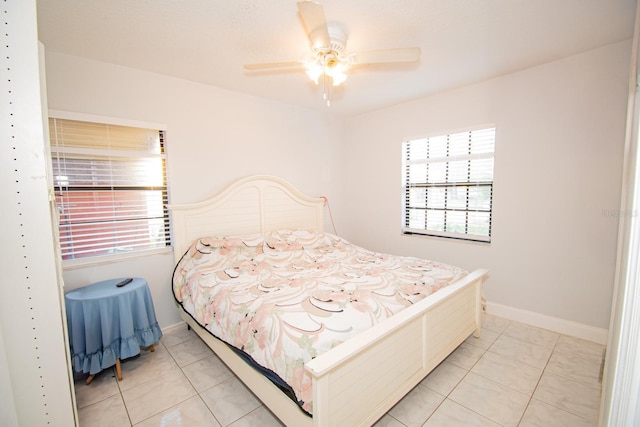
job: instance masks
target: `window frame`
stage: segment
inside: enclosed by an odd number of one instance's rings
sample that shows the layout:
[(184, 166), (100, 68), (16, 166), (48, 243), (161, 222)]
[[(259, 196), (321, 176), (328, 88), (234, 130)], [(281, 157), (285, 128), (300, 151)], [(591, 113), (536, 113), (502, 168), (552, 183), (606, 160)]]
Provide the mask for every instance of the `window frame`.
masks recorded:
[[(73, 190), (97, 192), (125, 190), (129, 191), (140, 190), (149, 190), (164, 191), (163, 215), (165, 227), (163, 227), (165, 239), (165, 245), (160, 247), (140, 249), (125, 252), (87, 256), (73, 259), (62, 259), (62, 268), (70, 269), (92, 265), (104, 264), (116, 261), (148, 256), (156, 254), (163, 254), (172, 253), (173, 248), (171, 216), (168, 210), (169, 198), (166, 139), (167, 126), (163, 124), (86, 114), (57, 110), (49, 110), (49, 119), (56, 119), (86, 122), (108, 125), (130, 127), (156, 130), (161, 132), (164, 151), (160, 154), (150, 154), (146, 158), (163, 158), (163, 172), (164, 186), (150, 186), (146, 185), (134, 186), (121, 186), (113, 185), (82, 187), (77, 187)], [(56, 186), (52, 165), (49, 178), (52, 204), (57, 218), (59, 217), (58, 208), (58, 201), (56, 195), (61, 187)], [(52, 163), (57, 153), (53, 141), (49, 141), (48, 159)], [(105, 150), (95, 149), (84, 149), (78, 148), (77, 151), (89, 155), (100, 153), (104, 153)], [(59, 246), (61, 242), (59, 232), (61, 227), (59, 220), (56, 229), (56, 238)], [(138, 156), (132, 152), (124, 157), (132, 159)]]
[[(440, 132), (435, 132), (428, 135), (403, 139), (401, 152), (402, 162), (401, 186), (402, 190), (401, 223), (401, 235), (436, 237), (464, 241), (490, 244), (493, 227), (493, 205), (495, 174), (495, 147), (497, 131), (496, 125), (492, 123), (467, 128)], [(463, 208), (448, 208), (445, 200), (444, 207), (433, 207), (429, 210), (428, 189), (424, 195), (424, 207), (410, 206), (411, 189), (443, 188), (446, 196), (449, 188), (466, 188), (466, 200)], [(469, 153), (450, 155), (450, 137), (465, 134), (470, 138), (473, 132), (487, 132), (493, 132), (492, 148), (490, 152), (476, 154), (471, 152), (471, 144), (469, 144)], [(491, 179), (471, 179), (471, 165), (467, 163), (467, 175), (465, 180), (450, 181), (449, 164), (458, 161), (481, 160), (491, 159)], [(409, 143), (423, 141), (433, 140), (446, 137), (447, 143), (446, 157), (430, 157), (428, 153), (426, 158), (411, 159), (407, 148)], [(427, 217), (428, 211), (442, 211), (444, 219), (449, 212), (461, 212), (465, 214), (465, 232), (446, 231), (446, 220), (444, 220), (441, 230), (427, 228)], [(410, 165), (422, 164), (427, 170), (430, 164), (445, 163), (445, 180), (428, 181), (428, 172), (423, 182), (408, 184), (410, 180)], [(488, 214), (487, 235), (469, 233), (469, 213), (477, 213)], [(474, 199), (469, 197), (469, 190), (483, 188), (488, 191), (488, 209), (471, 208)], [(411, 210), (424, 209), (425, 228), (416, 228), (415, 224), (411, 224)]]

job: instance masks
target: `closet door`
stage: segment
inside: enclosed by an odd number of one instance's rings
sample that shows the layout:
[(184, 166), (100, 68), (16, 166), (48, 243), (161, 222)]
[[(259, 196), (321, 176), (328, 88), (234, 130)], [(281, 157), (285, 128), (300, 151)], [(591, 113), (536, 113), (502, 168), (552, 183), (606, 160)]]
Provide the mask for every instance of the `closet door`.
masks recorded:
[(618, 256), (610, 326), (603, 385), (600, 424), (608, 426), (633, 426), (640, 425), (640, 363), (640, 149), (639, 145), (640, 123), (640, 57), (640, 4), (638, 4), (631, 57), (627, 127), (623, 181), (618, 240)]
[(2, 135), (0, 165), (3, 181), (0, 187), (2, 193), (0, 252), (1, 265), (0, 332), (0, 424), (4, 426), (74, 426), (77, 418), (73, 402), (73, 386), (68, 357), (62, 287), (50, 205), (50, 185), (47, 175), (49, 164), (46, 124), (46, 91), (44, 87), (44, 58), (37, 39), (36, 0), (4, 0), (2, 6), (3, 25), (2, 62), (0, 69), (0, 131)]

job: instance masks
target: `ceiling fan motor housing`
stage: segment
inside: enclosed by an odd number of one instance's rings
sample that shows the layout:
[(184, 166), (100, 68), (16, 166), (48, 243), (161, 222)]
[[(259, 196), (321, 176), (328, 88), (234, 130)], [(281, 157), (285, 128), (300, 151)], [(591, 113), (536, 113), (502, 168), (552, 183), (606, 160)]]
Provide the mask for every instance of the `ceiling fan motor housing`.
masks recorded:
[(347, 35), (345, 30), (340, 26), (336, 24), (328, 24), (327, 28), (329, 33), (330, 39), (330, 44), (329, 48), (339, 54), (345, 50), (347, 42)]
[[(328, 23), (326, 29), (329, 35), (329, 46), (317, 46), (313, 45), (312, 48), (314, 51), (327, 53), (331, 52), (337, 54), (343, 53), (346, 47), (347, 41), (347, 35), (344, 29), (340, 26), (334, 23)], [(310, 35), (310, 40), (315, 40), (313, 32)]]

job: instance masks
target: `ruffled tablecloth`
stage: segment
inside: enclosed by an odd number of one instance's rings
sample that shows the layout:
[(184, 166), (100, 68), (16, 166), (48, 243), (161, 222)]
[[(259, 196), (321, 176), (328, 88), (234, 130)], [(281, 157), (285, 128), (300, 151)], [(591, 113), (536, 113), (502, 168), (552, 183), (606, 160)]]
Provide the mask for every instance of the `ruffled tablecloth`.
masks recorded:
[(147, 347), (157, 342), (163, 334), (156, 319), (153, 303), (147, 282), (141, 278), (136, 278), (130, 283), (120, 288), (115, 285), (124, 279), (120, 278), (100, 282), (70, 291), (65, 295), (66, 311), (70, 345), (74, 370), (93, 375), (115, 364), (117, 359), (125, 359), (138, 355), (141, 347)]

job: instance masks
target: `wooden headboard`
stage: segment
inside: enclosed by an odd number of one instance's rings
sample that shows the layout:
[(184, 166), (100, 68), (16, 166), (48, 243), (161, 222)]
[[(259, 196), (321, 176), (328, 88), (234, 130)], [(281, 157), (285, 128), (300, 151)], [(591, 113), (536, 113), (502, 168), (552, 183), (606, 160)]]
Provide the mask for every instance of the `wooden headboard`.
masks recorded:
[(174, 257), (177, 262), (196, 239), (204, 237), (258, 233), (264, 234), (277, 229), (305, 229), (319, 231), (324, 231), (324, 198), (312, 197), (303, 194), (286, 181), (276, 177), (264, 175), (257, 175), (240, 179), (212, 198), (196, 203), (169, 206), (172, 218)]

